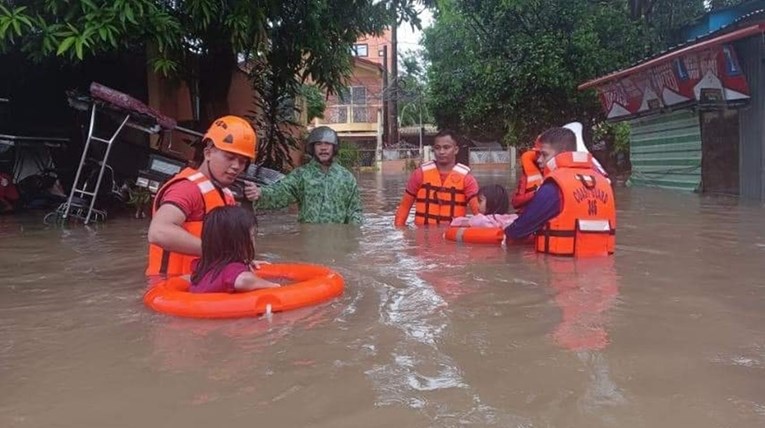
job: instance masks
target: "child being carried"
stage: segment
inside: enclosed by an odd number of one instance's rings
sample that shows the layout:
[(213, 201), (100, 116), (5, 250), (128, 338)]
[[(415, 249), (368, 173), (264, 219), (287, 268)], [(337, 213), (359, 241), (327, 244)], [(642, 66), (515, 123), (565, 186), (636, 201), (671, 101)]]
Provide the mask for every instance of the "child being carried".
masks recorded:
[(450, 226), (453, 227), (505, 228), (514, 222), (519, 217), (515, 214), (508, 214), (509, 208), (509, 197), (507, 191), (502, 185), (481, 186), (477, 195), (479, 204), (479, 212), (481, 213), (471, 217), (458, 217), (453, 219)]

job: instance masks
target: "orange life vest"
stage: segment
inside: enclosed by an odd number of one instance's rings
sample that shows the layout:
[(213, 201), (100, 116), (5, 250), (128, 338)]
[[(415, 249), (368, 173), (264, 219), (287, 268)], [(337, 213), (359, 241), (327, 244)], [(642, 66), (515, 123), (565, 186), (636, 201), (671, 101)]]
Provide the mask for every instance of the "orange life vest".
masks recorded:
[(415, 213), (415, 225), (422, 225), (450, 223), (453, 218), (466, 215), (467, 200), (465, 193), (465, 179), (471, 168), (459, 163), (455, 165), (443, 182), (435, 162), (431, 161), (424, 163), (421, 167), (423, 174), (423, 182), (416, 196)]
[[(186, 168), (179, 173), (162, 186), (155, 197), (152, 214), (156, 213), (165, 191), (173, 184), (183, 180), (189, 180), (197, 185), (204, 200), (205, 215), (218, 206), (232, 205), (236, 203), (232, 192), (226, 188), (220, 189), (215, 187), (211, 181), (202, 173), (192, 168)], [(155, 244), (149, 244), (148, 266), (145, 275), (164, 275), (171, 276), (192, 274), (191, 263), (199, 257), (190, 255), (168, 251)], [(182, 226), (186, 231), (195, 236), (201, 238), (203, 221), (185, 221)]]
[(523, 207), (532, 199), (543, 180), (543, 176), (536, 163), (538, 152), (537, 150), (528, 150), (521, 155), (522, 176), (519, 180), (517, 190), (511, 201), (514, 208), (518, 210)]
[(614, 253), (616, 221), (615, 203), (612, 189), (608, 180), (594, 168), (591, 154), (582, 152), (566, 152), (558, 155), (549, 161), (545, 169), (545, 181), (554, 181), (560, 189), (562, 206), (560, 214), (549, 221), (536, 234), (536, 251), (557, 255), (580, 256), (605, 255)]

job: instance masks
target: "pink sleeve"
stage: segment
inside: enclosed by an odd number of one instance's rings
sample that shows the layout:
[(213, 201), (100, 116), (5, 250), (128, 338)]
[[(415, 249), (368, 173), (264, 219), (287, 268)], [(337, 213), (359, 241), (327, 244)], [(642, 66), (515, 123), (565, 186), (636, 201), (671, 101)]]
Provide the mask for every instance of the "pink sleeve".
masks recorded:
[(241, 273), (250, 271), (250, 268), (246, 264), (242, 263), (230, 263), (225, 267), (221, 273), (222, 280), (226, 287), (226, 292), (235, 292), (235, 283), (237, 278)]
[(507, 214), (505, 215), (496, 215), (496, 219), (501, 223), (501, 227), (506, 227), (513, 223), (519, 216), (516, 214)]
[(455, 217), (450, 224), (450, 227), (466, 227), (470, 226), (470, 218), (468, 217)]
[(473, 197), (476, 196), (479, 191), (479, 184), (475, 178), (472, 174), (468, 174), (465, 178), (465, 195), (468, 200)]
[(469, 222), (469, 226), (471, 227), (486, 228), (491, 227), (495, 227), (494, 223), (490, 217), (482, 214), (476, 214), (470, 218)]
[(421, 168), (417, 168), (410, 176), (406, 186), (406, 192), (410, 194), (415, 198), (422, 184), (423, 180), (423, 173)]
[(164, 191), (160, 205), (168, 203), (176, 206), (185, 214), (188, 221), (201, 221), (204, 216), (204, 202), (197, 185), (187, 180), (183, 180), (171, 185), (168, 189)]
[(472, 227), (494, 228), (499, 227), (504, 228), (513, 223), (518, 216), (514, 214), (510, 215), (488, 215), (478, 214), (470, 218), (469, 226)]

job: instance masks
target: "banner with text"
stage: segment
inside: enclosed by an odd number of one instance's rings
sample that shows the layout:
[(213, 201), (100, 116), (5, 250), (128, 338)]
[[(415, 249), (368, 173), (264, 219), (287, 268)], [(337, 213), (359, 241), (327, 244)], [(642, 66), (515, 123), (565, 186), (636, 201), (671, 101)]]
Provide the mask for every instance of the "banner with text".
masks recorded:
[(618, 118), (647, 113), (651, 111), (691, 101), (706, 105), (720, 105), (740, 102), (749, 99), (750, 92), (733, 47), (728, 44), (690, 53), (655, 66), (601, 85), (596, 88), (600, 101), (609, 119)]

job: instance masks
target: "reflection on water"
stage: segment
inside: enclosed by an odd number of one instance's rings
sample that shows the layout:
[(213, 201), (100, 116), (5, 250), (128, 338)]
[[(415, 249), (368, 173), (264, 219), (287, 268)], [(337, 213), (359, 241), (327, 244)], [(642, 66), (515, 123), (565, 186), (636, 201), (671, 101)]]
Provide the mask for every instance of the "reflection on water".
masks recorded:
[(614, 267), (614, 257), (580, 259), (547, 257), (538, 259), (540, 269), (544, 269), (549, 274), (549, 283), (554, 293), (554, 301), (561, 311), (561, 321), (553, 333), (554, 341), (563, 348), (574, 351), (587, 350), (601, 351), (609, 344), (606, 326), (606, 315), (618, 295), (618, 280)]
[[(529, 248), (458, 245), (443, 240), (439, 229), (392, 229), (392, 217), (407, 176), (372, 174), (360, 176), (368, 218), (365, 227), (296, 225), (294, 213), (262, 215), (258, 247), (261, 259), (318, 263), (335, 267), (347, 280), (344, 297), (323, 305), (259, 319), (205, 321), (171, 318), (143, 308), (146, 220), (115, 219), (96, 227), (46, 228), (38, 217), (0, 217), (0, 404), (0, 427), (162, 426), (348, 426), (643, 427), (647, 426), (750, 427), (765, 425), (765, 388), (761, 380), (765, 369), (764, 294), (765, 218), (762, 207), (726, 198), (692, 195), (649, 189), (617, 189), (620, 229), (614, 258), (579, 260), (539, 256)], [(478, 174), (482, 183), (508, 184), (500, 173)]]

